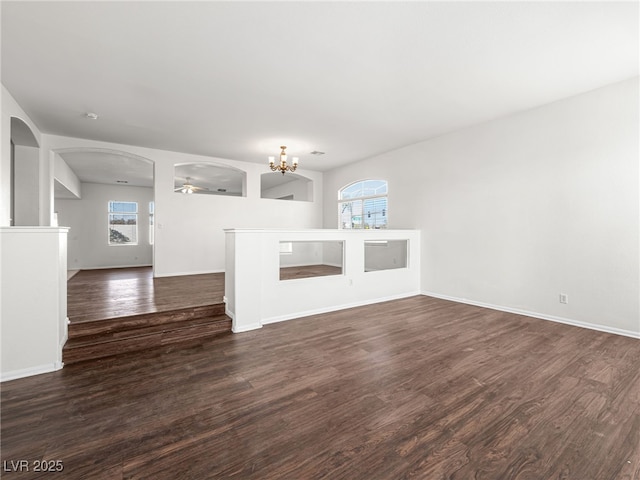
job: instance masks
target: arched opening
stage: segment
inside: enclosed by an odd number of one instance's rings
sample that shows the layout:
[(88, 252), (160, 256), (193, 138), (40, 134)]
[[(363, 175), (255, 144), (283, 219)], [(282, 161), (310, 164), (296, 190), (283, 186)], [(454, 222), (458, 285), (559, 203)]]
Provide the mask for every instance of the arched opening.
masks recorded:
[(229, 166), (210, 163), (185, 163), (174, 165), (174, 192), (182, 194), (196, 194), (230, 196), (246, 196), (246, 172)]
[(40, 197), (39, 178), (40, 174), (39, 161), (39, 145), (35, 136), (27, 124), (17, 117), (11, 117), (11, 126), (10, 191), (10, 225), (21, 226), (36, 226), (40, 224), (39, 215), (39, 203)]
[(68, 235), (68, 266), (69, 270), (107, 268), (154, 266), (154, 217), (155, 211), (154, 196), (154, 162), (148, 158), (118, 150), (94, 148), (55, 149), (54, 175), (54, 210), (58, 225), (71, 228)]
[(290, 173), (283, 175), (277, 173), (269, 172), (261, 175), (261, 198), (277, 199), (282, 200), (313, 201), (313, 180), (298, 174)]

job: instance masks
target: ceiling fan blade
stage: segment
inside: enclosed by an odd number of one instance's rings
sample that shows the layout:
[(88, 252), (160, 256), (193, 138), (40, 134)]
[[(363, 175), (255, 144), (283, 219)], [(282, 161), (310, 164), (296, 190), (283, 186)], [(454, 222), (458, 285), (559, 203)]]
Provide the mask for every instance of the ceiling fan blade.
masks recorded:
[(191, 193), (197, 192), (200, 191), (208, 191), (209, 189), (205, 187), (201, 187), (193, 185), (191, 182), (191, 177), (186, 177), (185, 182), (181, 186), (174, 188), (174, 192)]

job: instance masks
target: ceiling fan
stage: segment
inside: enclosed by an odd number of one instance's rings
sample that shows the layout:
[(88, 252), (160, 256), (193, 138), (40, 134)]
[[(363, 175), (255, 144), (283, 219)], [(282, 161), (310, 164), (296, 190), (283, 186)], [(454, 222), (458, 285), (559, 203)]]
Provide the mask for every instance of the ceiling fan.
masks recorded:
[(190, 177), (186, 177), (186, 182), (180, 187), (174, 189), (175, 192), (180, 192), (184, 194), (192, 194), (201, 191), (208, 191), (209, 189), (205, 187), (200, 187), (196, 186), (191, 183), (191, 179)]

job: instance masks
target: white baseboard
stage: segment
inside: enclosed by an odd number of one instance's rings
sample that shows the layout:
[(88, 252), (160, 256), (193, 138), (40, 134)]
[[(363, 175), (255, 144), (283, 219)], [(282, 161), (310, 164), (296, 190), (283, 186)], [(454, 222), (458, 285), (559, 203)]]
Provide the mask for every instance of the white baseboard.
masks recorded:
[(43, 365), (16, 370), (11, 371), (0, 374), (0, 382), (9, 381), (27, 377), (46, 373), (50, 373), (61, 369), (63, 366), (62, 362), (55, 362), (57, 363)]
[(244, 325), (246, 326), (238, 327), (233, 326), (232, 331), (234, 333), (241, 333), (250, 331), (262, 328), (262, 324), (256, 323), (257, 324)]
[(67, 270), (67, 281), (74, 277), (80, 270), (78, 269), (74, 269), (76, 270)]
[(324, 264), (321, 262), (311, 263), (307, 262), (303, 262), (303, 263), (280, 264), (280, 268), (289, 268), (306, 267), (310, 267), (322, 265)]
[(433, 297), (437, 298), (491, 309), (530, 317), (569, 325), (588, 329), (640, 339), (640, 332), (636, 332), (628, 330), (620, 329), (603, 325), (578, 321), (562, 317), (555, 316), (508, 307), (490, 304), (436, 293), (423, 290), (422, 295)]
[(235, 314), (231, 311), (225, 307), (225, 314), (232, 319), (232, 333), (241, 333), (258, 329), (262, 328), (262, 324), (258, 323), (248, 325), (244, 325), (240, 327), (235, 326)]
[(383, 297), (362, 301), (339, 305), (331, 306), (289, 314), (267, 318), (262, 320), (263, 325), (299, 318), (341, 310), (362, 306), (374, 304), (418, 295), (422, 294), (418, 291), (414, 291), (395, 295)]
[(65, 345), (68, 339), (68, 326), (70, 322), (68, 318), (69, 317), (66, 317), (65, 322), (66, 322), (64, 335), (60, 342), (59, 347), (59, 358), (62, 359), (62, 352)]
[[(233, 327), (231, 332), (238, 333), (259, 329), (264, 325), (320, 314), (362, 306), (384, 302), (413, 296), (420, 295), (420, 291), (413, 291), (400, 294), (345, 304), (315, 309), (262, 319), (261, 323), (257, 323), (240, 327)], [(235, 321), (234, 313), (226, 309), (224, 313)]]
[(108, 269), (131, 268), (151, 267), (154, 265), (150, 264), (138, 264), (134, 265), (124, 265), (102, 266), (82, 266), (84, 267), (78, 269), (79, 271), (84, 270), (93, 270)]
[[(223, 273), (226, 271), (223, 269), (219, 269), (215, 270), (190, 271), (180, 272), (176, 272), (157, 274), (159, 273), (154, 272), (154, 275), (156, 278), (161, 277), (167, 277), (178, 276), (193, 275), (206, 274), (219, 273)], [(84, 267), (80, 270), (91, 270), (110, 269), (129, 268), (152, 267), (154, 266), (150, 264), (142, 264), (138, 265), (125, 265), (103, 266), (94, 266)]]
[(321, 264), (321, 265), (325, 265), (329, 266), (342, 268), (343, 266), (343, 264), (341, 263), (326, 262)]
[(178, 272), (164, 273), (160, 274), (156, 273), (154, 275), (156, 278), (163, 277), (181, 276), (190, 275), (211, 274), (216, 273), (224, 273), (224, 269), (219, 270), (212, 270), (198, 271)]

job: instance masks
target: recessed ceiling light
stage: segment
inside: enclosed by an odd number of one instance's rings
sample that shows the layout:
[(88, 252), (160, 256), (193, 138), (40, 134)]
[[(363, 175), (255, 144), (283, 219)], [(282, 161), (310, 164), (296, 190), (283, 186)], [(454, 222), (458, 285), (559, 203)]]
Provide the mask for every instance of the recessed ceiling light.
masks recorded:
[(95, 113), (91, 112), (87, 112), (85, 115), (86, 118), (94, 120), (96, 120), (100, 117)]
[(318, 156), (326, 154), (324, 153), (326, 152), (322, 152), (314, 150), (315, 151), (310, 152), (311, 155), (315, 155)]

